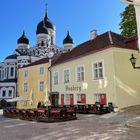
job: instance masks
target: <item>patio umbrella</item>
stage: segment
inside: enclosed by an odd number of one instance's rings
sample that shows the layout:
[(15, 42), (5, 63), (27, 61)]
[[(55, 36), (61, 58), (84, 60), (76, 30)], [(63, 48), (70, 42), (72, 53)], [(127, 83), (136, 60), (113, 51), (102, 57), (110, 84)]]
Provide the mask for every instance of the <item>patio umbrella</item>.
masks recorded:
[(30, 96), (30, 104), (32, 107), (33, 103), (33, 97), (34, 99), (33, 93), (33, 89), (31, 89)]

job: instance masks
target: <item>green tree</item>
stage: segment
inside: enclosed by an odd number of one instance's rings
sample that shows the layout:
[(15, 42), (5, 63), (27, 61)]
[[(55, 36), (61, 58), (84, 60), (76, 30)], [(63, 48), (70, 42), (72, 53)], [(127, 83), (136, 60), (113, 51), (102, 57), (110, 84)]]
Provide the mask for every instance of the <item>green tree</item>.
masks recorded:
[(131, 37), (137, 35), (137, 29), (136, 20), (135, 9), (133, 5), (128, 5), (125, 9), (120, 15), (121, 15), (121, 21), (119, 25), (121, 30), (121, 35), (123, 35), (125, 37)]

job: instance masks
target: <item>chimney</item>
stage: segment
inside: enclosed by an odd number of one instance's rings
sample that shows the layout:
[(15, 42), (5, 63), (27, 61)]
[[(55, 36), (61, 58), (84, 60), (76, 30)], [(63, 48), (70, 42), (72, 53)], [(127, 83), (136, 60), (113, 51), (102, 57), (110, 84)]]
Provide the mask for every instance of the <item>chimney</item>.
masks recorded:
[(91, 40), (96, 38), (97, 36), (97, 30), (95, 29), (91, 31), (90, 32), (90, 38)]

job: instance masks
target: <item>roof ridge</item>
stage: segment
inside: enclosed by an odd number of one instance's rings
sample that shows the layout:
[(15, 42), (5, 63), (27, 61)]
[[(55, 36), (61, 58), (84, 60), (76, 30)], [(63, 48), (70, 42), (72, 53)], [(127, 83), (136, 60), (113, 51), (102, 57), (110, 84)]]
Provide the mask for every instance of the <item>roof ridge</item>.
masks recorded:
[(108, 31), (109, 39), (109, 40), (112, 46), (113, 45), (114, 45), (111, 33), (111, 31)]

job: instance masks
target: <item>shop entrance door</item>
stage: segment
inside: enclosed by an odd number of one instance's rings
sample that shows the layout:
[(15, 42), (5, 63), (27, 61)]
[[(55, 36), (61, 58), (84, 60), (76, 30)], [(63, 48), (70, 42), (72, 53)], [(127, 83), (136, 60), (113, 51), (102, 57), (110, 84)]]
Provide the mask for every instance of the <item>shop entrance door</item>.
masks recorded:
[(52, 94), (51, 97), (51, 105), (54, 106), (58, 105), (59, 98), (59, 94)]
[(74, 101), (73, 94), (70, 94), (70, 105), (73, 105), (74, 103)]
[(82, 103), (86, 103), (86, 95), (85, 94), (81, 94), (81, 101)]
[(102, 105), (106, 105), (107, 101), (106, 100), (106, 94), (101, 94), (100, 97), (100, 102)]
[(61, 94), (61, 105), (64, 105), (64, 94)]

